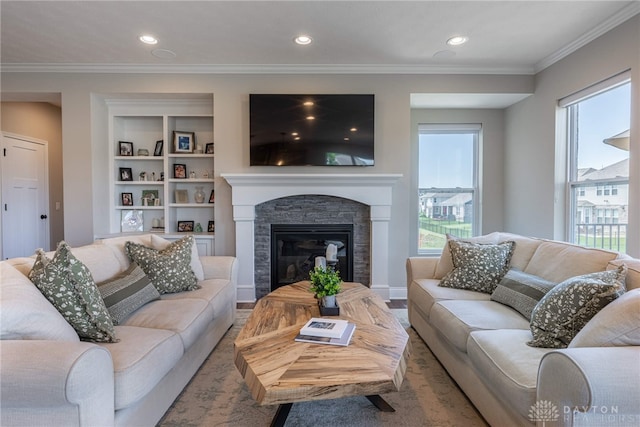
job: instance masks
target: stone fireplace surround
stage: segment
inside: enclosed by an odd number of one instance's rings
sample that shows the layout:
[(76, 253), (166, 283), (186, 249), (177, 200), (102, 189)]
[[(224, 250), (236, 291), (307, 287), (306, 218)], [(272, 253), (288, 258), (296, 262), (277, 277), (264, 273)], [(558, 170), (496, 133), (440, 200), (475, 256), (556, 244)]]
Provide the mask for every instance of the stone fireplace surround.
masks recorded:
[(304, 195), (322, 195), (338, 197), (356, 201), (369, 206), (371, 226), (370, 233), (371, 249), (370, 270), (370, 287), (384, 299), (389, 301), (389, 267), (388, 263), (389, 233), (393, 187), (402, 174), (239, 174), (230, 173), (221, 175), (232, 187), (233, 216), (236, 226), (236, 256), (239, 262), (238, 291), (238, 302), (252, 302), (256, 300), (255, 268), (255, 232), (256, 206), (268, 201), (291, 196)]

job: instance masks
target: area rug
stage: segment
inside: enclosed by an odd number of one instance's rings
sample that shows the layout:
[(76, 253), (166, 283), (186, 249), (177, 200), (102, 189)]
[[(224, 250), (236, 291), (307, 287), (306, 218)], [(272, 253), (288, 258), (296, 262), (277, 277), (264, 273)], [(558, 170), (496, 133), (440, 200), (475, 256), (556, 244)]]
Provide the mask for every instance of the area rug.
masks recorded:
[[(355, 397), (298, 403), (294, 404), (285, 425), (289, 427), (322, 427), (351, 426), (360, 427), (391, 426), (488, 426), (483, 419), (408, 323), (407, 309), (393, 309), (394, 313), (406, 328), (412, 344), (412, 353), (400, 392), (381, 395), (397, 412), (380, 412), (364, 397)], [(260, 427), (269, 425), (277, 409), (277, 405), (260, 406), (252, 398), (233, 362), (233, 342), (251, 310), (238, 310), (237, 320), (208, 358), (194, 377), (164, 416), (157, 426), (202, 426), (212, 427), (219, 426)]]

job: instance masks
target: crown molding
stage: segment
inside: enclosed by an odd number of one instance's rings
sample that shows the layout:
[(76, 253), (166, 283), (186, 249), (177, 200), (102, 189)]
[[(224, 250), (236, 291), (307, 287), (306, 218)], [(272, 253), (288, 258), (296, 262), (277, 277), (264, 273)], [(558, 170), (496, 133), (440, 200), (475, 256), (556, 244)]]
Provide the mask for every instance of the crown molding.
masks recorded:
[(534, 69), (530, 67), (488, 67), (466, 66), (434, 65), (365, 64), (238, 64), (231, 65), (213, 64), (188, 64), (184, 65), (172, 64), (71, 64), (32, 63), (28, 64), (0, 64), (0, 72), (5, 73), (105, 73), (112, 74), (116, 73), (125, 74), (406, 74), (415, 74), (419, 75), (430, 74), (466, 74), (527, 75), (534, 74)]
[(626, 7), (621, 10), (602, 23), (592, 29), (577, 39), (555, 52), (536, 63), (534, 67), (535, 74), (557, 62), (609, 31), (631, 18), (640, 13), (640, 2), (634, 1)]

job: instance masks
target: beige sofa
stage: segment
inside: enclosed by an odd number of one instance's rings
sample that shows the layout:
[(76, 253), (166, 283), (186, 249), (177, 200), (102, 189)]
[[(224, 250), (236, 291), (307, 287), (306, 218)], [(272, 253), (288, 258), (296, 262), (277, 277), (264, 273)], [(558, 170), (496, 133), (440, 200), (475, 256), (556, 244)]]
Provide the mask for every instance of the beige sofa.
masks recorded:
[[(196, 257), (191, 261), (201, 267), (199, 284), (201, 288), (193, 291), (162, 295), (161, 299), (150, 302), (140, 308), (115, 327), (118, 343), (96, 343), (80, 341), (75, 331), (31, 282), (27, 277), (35, 258), (18, 258), (0, 262), (0, 396), (0, 426), (151, 426), (157, 423), (235, 320), (236, 306), (237, 263), (234, 257), (216, 256)], [(155, 235), (139, 235), (102, 240), (87, 246), (72, 248), (73, 255), (88, 267), (95, 282), (102, 282), (125, 270), (130, 265), (123, 248), (127, 240), (161, 249), (167, 242)]]
[[(511, 262), (512, 267), (557, 283), (575, 276), (614, 268), (623, 263), (628, 267), (626, 279), (627, 293), (607, 306), (586, 324), (579, 341), (577, 335), (567, 349), (536, 348), (526, 345), (532, 338), (529, 320), (511, 307), (492, 300), (490, 294), (437, 286), (440, 281), (453, 267), (450, 252), (446, 249), (440, 258), (414, 257), (407, 260), (408, 308), (410, 323), (486, 420), (494, 426), (546, 425), (587, 426), (639, 426), (640, 419), (640, 296), (640, 283), (640, 261), (611, 251), (585, 248), (561, 242), (531, 238), (505, 233), (494, 233), (471, 240), (482, 243), (516, 242)], [(591, 336), (606, 334), (623, 325), (636, 341), (631, 346), (627, 335), (622, 343), (614, 340), (607, 344), (588, 345)], [(551, 410), (545, 416), (544, 408)]]

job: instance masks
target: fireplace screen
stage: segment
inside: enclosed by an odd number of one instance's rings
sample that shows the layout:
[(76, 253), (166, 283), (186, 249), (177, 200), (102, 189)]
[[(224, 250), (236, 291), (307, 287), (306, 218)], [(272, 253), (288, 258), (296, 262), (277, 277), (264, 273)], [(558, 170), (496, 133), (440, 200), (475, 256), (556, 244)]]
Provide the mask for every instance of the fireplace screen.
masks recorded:
[(353, 281), (353, 224), (271, 224), (271, 290), (303, 280), (309, 280), (309, 272), (315, 265), (315, 258), (319, 256), (326, 257), (327, 247), (332, 243), (337, 249), (337, 261), (326, 263), (339, 271), (343, 281)]

